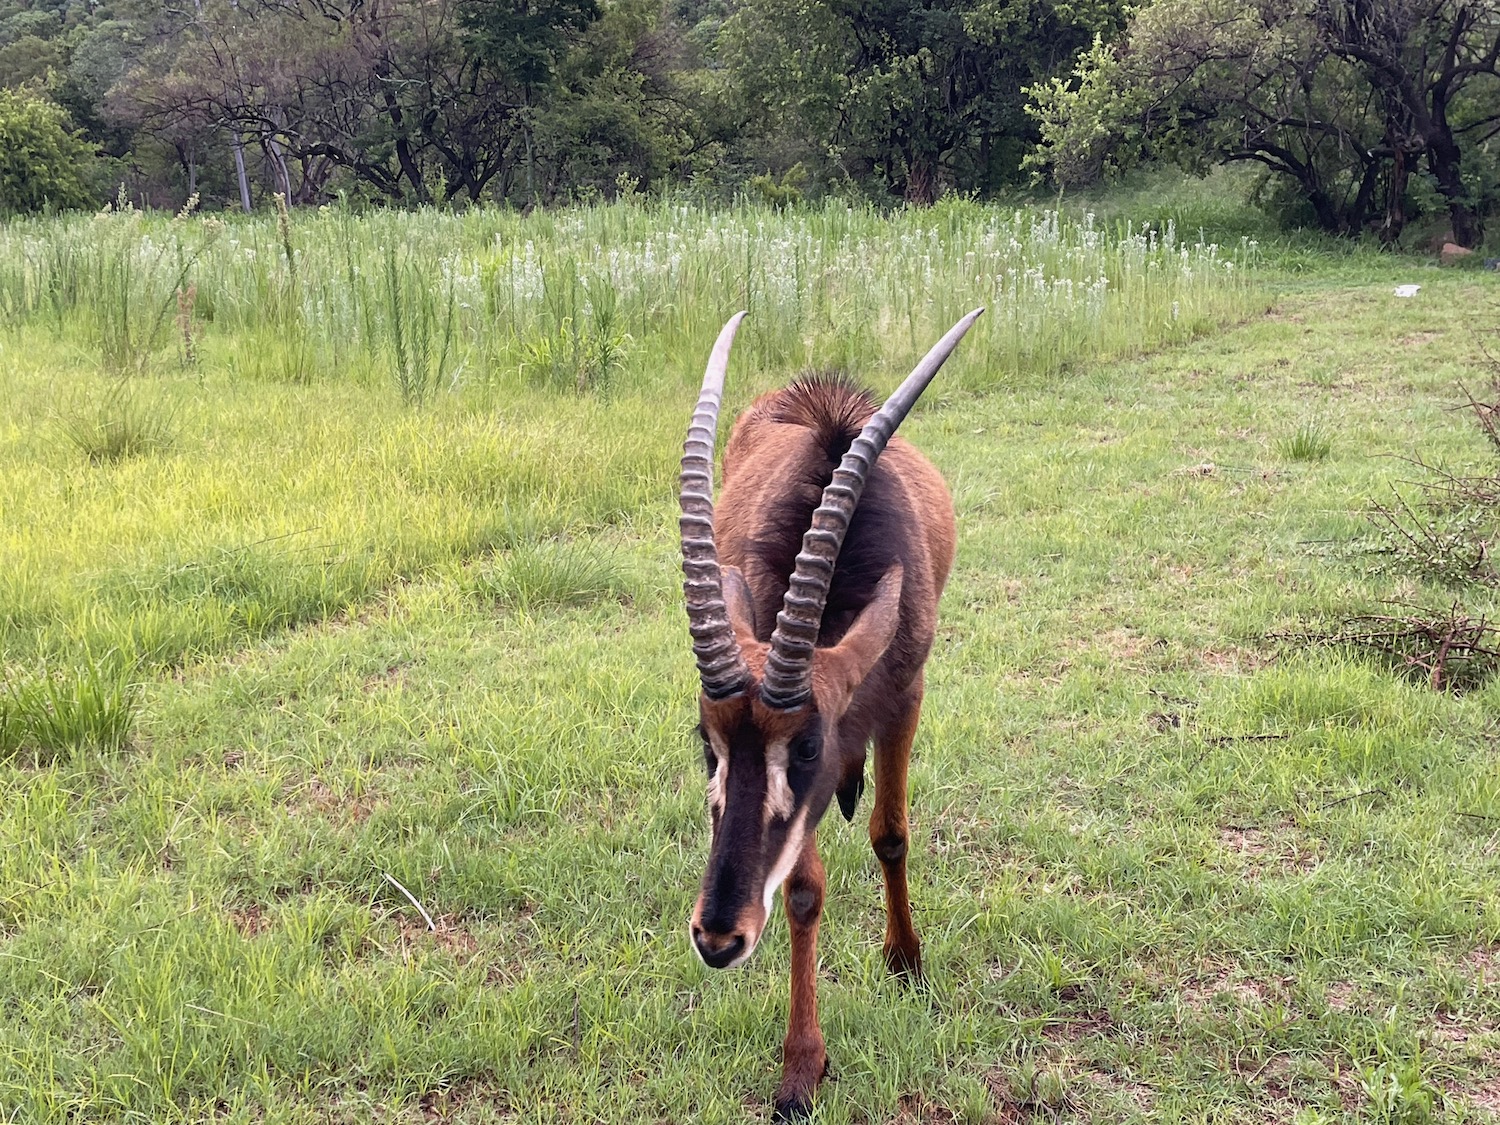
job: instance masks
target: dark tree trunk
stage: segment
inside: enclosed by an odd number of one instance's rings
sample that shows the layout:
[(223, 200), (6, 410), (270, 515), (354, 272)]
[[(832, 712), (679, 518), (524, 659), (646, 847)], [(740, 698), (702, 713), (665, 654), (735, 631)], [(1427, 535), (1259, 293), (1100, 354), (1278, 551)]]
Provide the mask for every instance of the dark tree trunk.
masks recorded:
[(933, 162), (925, 156), (915, 156), (908, 159), (904, 198), (907, 203), (925, 207), (930, 206), (936, 202), (937, 194), (937, 180)]
[(403, 112), (393, 92), (388, 87), (384, 93), (384, 102), (395, 133), (395, 150), (401, 171), (411, 186), (418, 204), (428, 204), (432, 202), (422, 174), (413, 154), (405, 125)]
[(1449, 129), (1444, 125), (1429, 142), (1427, 149), (1428, 165), (1448, 206), (1454, 242), (1470, 249), (1478, 243), (1480, 234), (1477, 219), (1467, 200), (1467, 193), (1460, 173), (1461, 155)]
[(1348, 233), (1338, 208), (1331, 197), (1317, 182), (1315, 177), (1301, 177), (1306, 197), (1313, 210), (1320, 228), (1332, 234)]
[(1404, 205), (1410, 173), (1410, 165), (1408, 155), (1404, 148), (1398, 144), (1394, 148), (1394, 153), (1389, 180), (1385, 214), (1380, 230), (1380, 238), (1383, 244), (1395, 245), (1402, 234), (1406, 220)]

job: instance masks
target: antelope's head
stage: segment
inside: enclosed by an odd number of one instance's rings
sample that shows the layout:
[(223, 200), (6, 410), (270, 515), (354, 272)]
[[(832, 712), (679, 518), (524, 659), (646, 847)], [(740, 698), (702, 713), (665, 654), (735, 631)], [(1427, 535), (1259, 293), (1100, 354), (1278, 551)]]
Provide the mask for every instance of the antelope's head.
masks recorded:
[[(743, 312), (727, 322), (713, 349), (685, 447), (680, 490), (684, 586), (691, 633), (701, 681), (700, 730), (707, 769), (712, 835), (708, 865), (689, 926), (694, 946), (705, 963), (718, 969), (738, 965), (750, 957), (765, 927), (774, 894), (791, 872), (851, 764), (837, 741), (838, 726), (858, 689), (889, 646), (899, 623), (903, 571), (894, 565), (837, 646), (815, 648), (838, 555), (871, 468), (899, 424), (981, 311), (976, 309), (951, 329), (866, 425), (836, 469), (807, 530), (769, 644), (757, 640), (754, 603), (748, 583), (737, 567), (720, 565), (714, 541), (712, 469), (718, 415), (730, 348)], [(863, 746), (849, 749), (863, 768)]]

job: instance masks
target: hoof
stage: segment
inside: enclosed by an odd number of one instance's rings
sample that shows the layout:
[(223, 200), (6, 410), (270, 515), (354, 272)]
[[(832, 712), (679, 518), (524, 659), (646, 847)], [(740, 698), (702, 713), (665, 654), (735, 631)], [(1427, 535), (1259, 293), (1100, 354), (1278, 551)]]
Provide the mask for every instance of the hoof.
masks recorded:
[(783, 1123), (804, 1121), (810, 1116), (812, 1109), (812, 1101), (810, 1096), (794, 1096), (796, 1097), (778, 1098), (775, 1104), (772, 1122)]
[(894, 946), (887, 946), (884, 951), (885, 960), (890, 973), (902, 981), (911, 984), (921, 984), (923, 974), (920, 945), (909, 950)]
[(793, 1122), (806, 1120), (810, 1116), (813, 1106), (813, 1094), (818, 1083), (828, 1076), (830, 1069), (826, 1053), (820, 1071), (812, 1081), (799, 1083), (798, 1089), (788, 1090), (784, 1081), (782, 1089), (778, 1090), (774, 1104), (773, 1122)]

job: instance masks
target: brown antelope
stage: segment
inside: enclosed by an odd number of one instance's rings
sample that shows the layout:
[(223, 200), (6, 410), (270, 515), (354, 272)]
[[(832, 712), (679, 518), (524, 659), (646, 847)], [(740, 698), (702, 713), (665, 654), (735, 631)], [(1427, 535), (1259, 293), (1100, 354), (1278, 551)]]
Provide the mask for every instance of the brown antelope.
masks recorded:
[(923, 668), (934, 638), (938, 601), (953, 559), (956, 535), (951, 501), (941, 475), (913, 446), (891, 436), (982, 309), (965, 316), (939, 342), (877, 413), (869, 395), (842, 377), (810, 376), (759, 398), (736, 421), (725, 452), (723, 489), (715, 513), (711, 466), (729, 349), (743, 312), (727, 322), (714, 346), (685, 446), (680, 492), (684, 590), (701, 685), (699, 729), (706, 759), (712, 835), (707, 871), (690, 922), (691, 941), (705, 963), (717, 969), (742, 964), (763, 934), (776, 890), (782, 887), (791, 940), (791, 1006), (775, 1112), (782, 1118), (804, 1114), (827, 1065), (816, 1009), (816, 942), (826, 883), (814, 832), (832, 797), (851, 821), (863, 789), (866, 745), (875, 743), (875, 794), (868, 835), (883, 869), (887, 918), (883, 956), (891, 972), (913, 978), (921, 973), (920, 943), (911, 919), (906, 877), (908, 760), (923, 698)]

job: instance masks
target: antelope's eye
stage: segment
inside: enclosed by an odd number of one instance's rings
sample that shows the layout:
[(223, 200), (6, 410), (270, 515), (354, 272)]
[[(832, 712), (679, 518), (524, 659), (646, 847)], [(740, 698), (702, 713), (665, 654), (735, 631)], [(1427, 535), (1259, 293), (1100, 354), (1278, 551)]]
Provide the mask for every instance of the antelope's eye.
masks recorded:
[(717, 757), (714, 753), (705, 728), (700, 724), (696, 731), (701, 741), (707, 772), (711, 778), (716, 771), (717, 763)]
[(821, 748), (821, 739), (812, 735), (802, 735), (793, 740), (791, 747), (792, 756), (798, 761), (804, 763), (810, 763), (818, 758)]

